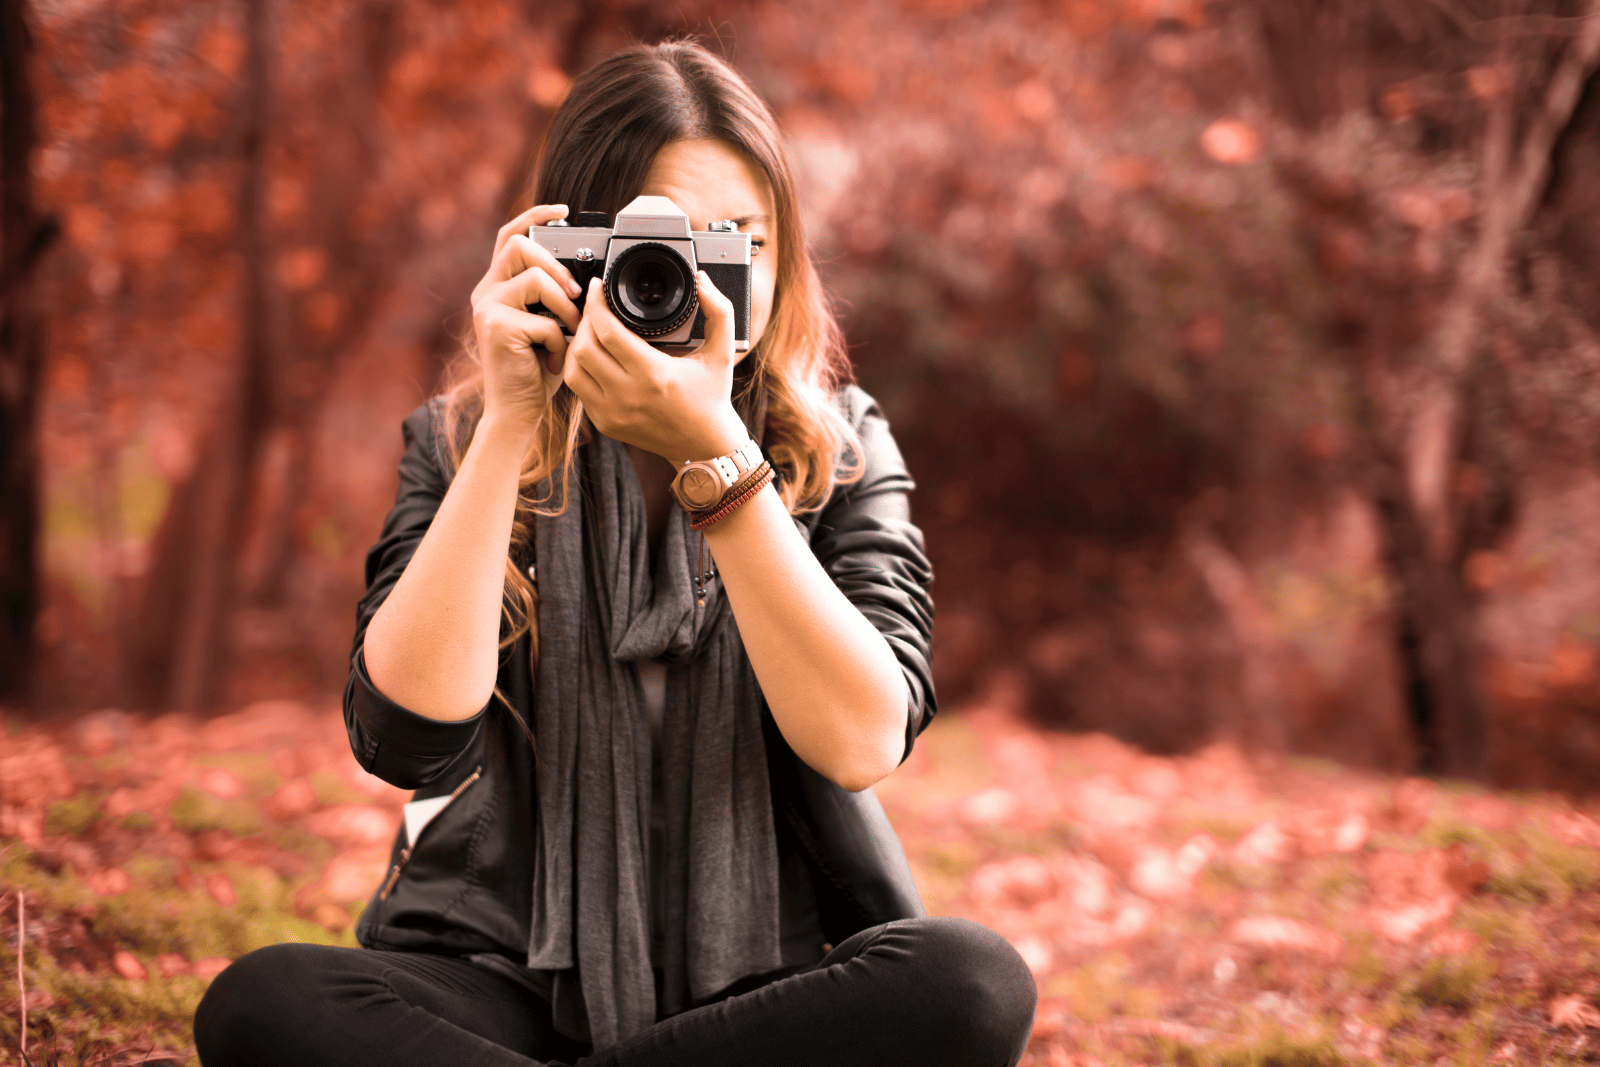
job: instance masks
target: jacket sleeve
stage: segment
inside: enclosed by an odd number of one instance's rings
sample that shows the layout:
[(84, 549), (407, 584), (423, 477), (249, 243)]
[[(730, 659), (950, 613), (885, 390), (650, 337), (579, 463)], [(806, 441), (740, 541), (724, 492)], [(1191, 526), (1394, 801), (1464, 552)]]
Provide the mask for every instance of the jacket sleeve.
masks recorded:
[(910, 753), (914, 740), (937, 712), (930, 665), (933, 607), (929, 589), (933, 578), (920, 530), (910, 521), (909, 492), (915, 487), (886, 421), (874, 399), (852, 385), (842, 395), (847, 414), (860, 437), (861, 476), (857, 481), (837, 487), (812, 526), (810, 541), (815, 555), (847, 598), (885, 638), (901, 666), (908, 690), (906, 742), (902, 760)]
[(432, 430), (435, 402), (429, 402), (402, 421), (405, 449), (399, 465), (399, 482), (395, 503), (386, 519), (379, 539), (367, 553), (365, 563), (366, 593), (358, 605), (350, 671), (344, 695), (343, 712), (353, 753), (363, 769), (401, 788), (418, 788), (441, 776), (472, 744), (484, 718), (484, 712), (462, 721), (442, 721), (425, 717), (396, 704), (377, 690), (367, 673), (362, 649), (368, 624), (401, 576), (436, 513), (450, 482)]

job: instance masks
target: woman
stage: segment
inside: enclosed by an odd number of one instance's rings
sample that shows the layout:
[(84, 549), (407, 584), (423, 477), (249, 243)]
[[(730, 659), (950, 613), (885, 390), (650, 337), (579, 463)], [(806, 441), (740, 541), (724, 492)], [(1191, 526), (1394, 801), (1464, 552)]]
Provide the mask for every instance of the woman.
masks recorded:
[[(195, 1017), (196, 1042), (205, 1067), (245, 1064), (903, 1064), (1002, 1067), (1020, 1058), (1036, 999), (1029, 971), (1002, 938), (970, 922), (925, 917), (897, 841), (867, 787), (894, 769), (935, 710), (928, 665), (931, 575), (905, 500), (911, 484), (881, 414), (858, 388), (840, 388), (844, 351), (804, 246), (792, 179), (773, 117), (742, 78), (698, 45), (674, 43), (625, 51), (579, 78), (552, 124), (529, 208), (500, 230), (490, 268), (473, 293), (475, 343), (452, 390), (406, 419), (398, 501), (369, 557), (345, 707), (352, 747), (363, 767), (417, 793), (395, 847), (395, 865), (361, 919), (361, 950), (285, 944), (246, 955), (215, 981)], [(733, 305), (701, 271), (696, 280), (706, 342), (688, 355), (656, 349), (617, 320), (598, 281), (587, 289), (527, 232), (581, 209), (617, 213), (637, 195), (667, 196), (698, 231), (728, 219), (752, 239), (747, 355), (735, 354)], [(692, 517), (674, 503), (674, 476), (687, 462), (737, 459), (738, 480)]]

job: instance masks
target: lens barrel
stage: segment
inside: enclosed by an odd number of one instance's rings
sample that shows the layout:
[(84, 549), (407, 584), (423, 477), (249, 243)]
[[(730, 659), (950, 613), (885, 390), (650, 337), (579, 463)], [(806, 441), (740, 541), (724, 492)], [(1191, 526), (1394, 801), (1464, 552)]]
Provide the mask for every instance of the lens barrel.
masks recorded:
[(604, 286), (610, 308), (623, 323), (640, 336), (652, 337), (670, 334), (686, 323), (698, 307), (694, 272), (682, 255), (668, 245), (655, 242), (642, 242), (626, 249), (616, 256), (607, 269)]

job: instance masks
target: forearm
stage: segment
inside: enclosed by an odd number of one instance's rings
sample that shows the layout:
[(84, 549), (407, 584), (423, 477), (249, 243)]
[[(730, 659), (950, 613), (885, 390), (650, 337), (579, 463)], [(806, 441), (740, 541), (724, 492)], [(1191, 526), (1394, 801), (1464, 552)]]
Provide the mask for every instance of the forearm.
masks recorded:
[(528, 439), (525, 431), (482, 420), (439, 509), (400, 578), (369, 624), (363, 643), (366, 668), (374, 686), (390, 700), (424, 716), (446, 720), (466, 719), (481, 710), (492, 694), (498, 667), (498, 646), (505, 563), (518, 491), (518, 479)]
[(904, 748), (908, 697), (902, 669), (885, 639), (839, 590), (795, 528), (777, 493), (770, 487), (705, 532), (746, 650), (777, 725), (794, 752), (814, 769), (845, 788), (859, 791), (884, 777), (897, 766)]

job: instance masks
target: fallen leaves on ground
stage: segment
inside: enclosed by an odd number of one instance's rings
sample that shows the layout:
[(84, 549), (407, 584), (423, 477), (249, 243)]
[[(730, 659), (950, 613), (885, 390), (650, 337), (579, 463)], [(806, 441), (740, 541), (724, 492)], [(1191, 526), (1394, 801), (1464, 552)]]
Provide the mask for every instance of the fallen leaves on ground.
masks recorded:
[[(1254, 760), (1225, 744), (1170, 758), (1156, 758), (1101, 735), (1060, 736), (1027, 729), (998, 703), (935, 721), (904, 768), (877, 790), (905, 842), (931, 911), (975, 917), (1008, 937), (1035, 974), (1042, 997), (1025, 1066), (1265, 1063), (1331, 1065), (1343, 1062), (1486, 1063), (1597, 1062), (1593, 1045), (1559, 1037), (1590, 1025), (1592, 992), (1600, 989), (1600, 826), (1593, 806), (1552, 795), (1500, 795), (1465, 783), (1369, 774), (1309, 759)], [(1544, 999), (1549, 1015), (1527, 1008)]]
[(1600, 1011), (1583, 997), (1576, 995), (1570, 995), (1554, 999), (1550, 1007), (1550, 1021), (1553, 1026), (1577, 1030), (1594, 1028), (1600, 1030)]
[[(26, 913), (25, 962), (33, 1060), (46, 1063), (40, 1042), (55, 1041), (63, 1062), (130, 1063), (158, 1048), (172, 1063), (191, 1059), (189, 1019), (208, 982), (245, 951), (284, 940), (352, 945), (355, 916), (381, 878), (406, 795), (362, 771), (350, 755), (337, 706), (267, 700), (210, 721), (172, 714), (147, 720), (107, 709), (56, 725), (10, 726), (0, 748), (0, 927), (14, 952), (18, 940), (16, 898), (22, 892)], [(0, 987), (0, 1044), (15, 1049), (21, 1005), (13, 967)]]
[[(1596, 1059), (1590, 1029), (1600, 1028), (1600, 827), (1594, 809), (1557, 796), (1499, 795), (1453, 782), (1387, 778), (1289, 758), (1261, 766), (1226, 744), (1175, 757), (1154, 757), (1102, 735), (1044, 735), (991, 707), (940, 714), (903, 768), (876, 789), (901, 835), (931, 913), (970, 916), (1008, 937), (1035, 975), (1041, 997), (1027, 1067), (1122, 1067), (1174, 1060), (1203, 1065), (1254, 1062), (1330, 1067), (1341, 1062), (1573, 1063)], [(158, 1047), (188, 1059), (188, 1020), (207, 983), (245, 950), (288, 939), (352, 945), (355, 919), (381, 877), (406, 795), (365, 774), (349, 756), (338, 708), (272, 700), (211, 721), (98, 712), (64, 725), (17, 727), (0, 745), (0, 931), (16, 946), (16, 890), (25, 894), (27, 1002), (36, 1042), (48, 1031), (62, 1049), (120, 1064)], [(21, 1002), (14, 975), (0, 976), (0, 1040), (14, 1047)]]

